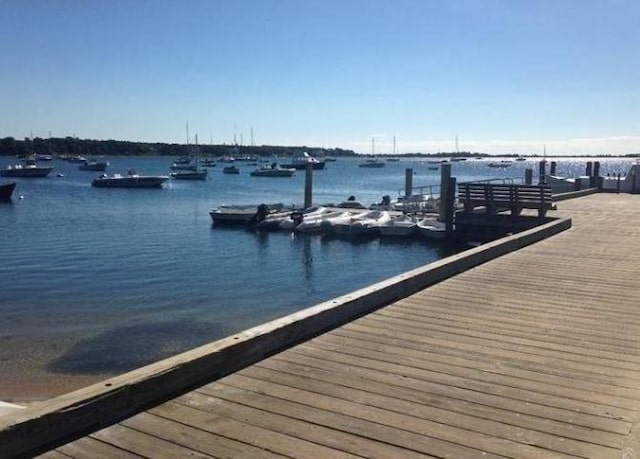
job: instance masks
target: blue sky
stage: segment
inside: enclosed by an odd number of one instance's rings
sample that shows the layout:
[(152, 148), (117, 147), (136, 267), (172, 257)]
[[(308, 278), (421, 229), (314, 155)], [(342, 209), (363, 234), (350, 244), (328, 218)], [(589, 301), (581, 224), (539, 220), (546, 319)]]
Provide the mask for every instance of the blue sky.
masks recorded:
[(369, 154), (374, 137), (377, 153), (390, 153), (394, 135), (400, 152), (454, 151), (456, 135), (460, 150), (493, 153), (541, 153), (545, 145), (549, 154), (619, 154), (640, 152), (640, 3), (636, 0), (194, 0), (183, 1), (147, 0), (0, 0), (0, 104), (0, 137), (53, 136), (184, 143), (186, 121), (202, 143), (249, 142), (252, 127), (256, 144), (343, 147)]

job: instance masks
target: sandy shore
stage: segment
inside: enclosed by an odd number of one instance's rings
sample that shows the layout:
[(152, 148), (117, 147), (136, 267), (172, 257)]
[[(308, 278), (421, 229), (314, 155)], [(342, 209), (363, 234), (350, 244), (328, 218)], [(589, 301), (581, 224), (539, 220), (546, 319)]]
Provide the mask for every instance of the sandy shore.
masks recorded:
[(52, 374), (41, 375), (36, 375), (32, 378), (25, 377), (25, 375), (4, 375), (0, 376), (0, 400), (21, 405), (27, 405), (36, 402), (42, 401), (70, 392), (74, 391), (108, 378), (109, 376), (64, 375)]

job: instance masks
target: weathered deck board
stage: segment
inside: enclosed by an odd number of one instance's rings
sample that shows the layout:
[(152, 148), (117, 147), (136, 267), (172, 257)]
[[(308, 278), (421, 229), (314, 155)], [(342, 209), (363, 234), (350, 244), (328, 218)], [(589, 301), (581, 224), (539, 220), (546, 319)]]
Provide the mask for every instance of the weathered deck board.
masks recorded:
[(573, 217), (572, 229), (472, 269), (408, 297), (346, 325), (143, 413), (56, 450), (64, 457), (130, 456), (177, 457), (399, 457), (620, 458), (640, 412), (640, 275), (637, 252), (640, 242), (640, 196), (599, 194), (562, 202), (553, 214)]

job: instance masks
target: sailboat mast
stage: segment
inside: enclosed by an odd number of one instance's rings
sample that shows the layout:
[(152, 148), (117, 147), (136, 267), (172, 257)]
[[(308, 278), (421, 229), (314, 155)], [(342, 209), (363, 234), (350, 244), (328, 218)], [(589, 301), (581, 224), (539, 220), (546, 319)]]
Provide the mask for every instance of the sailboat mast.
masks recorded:
[(393, 155), (395, 156), (397, 153), (396, 136), (393, 136)]
[(189, 123), (187, 120), (186, 125), (186, 142), (188, 146), (189, 144), (190, 139), (189, 130)]
[(372, 155), (376, 156), (375, 155), (375, 138), (372, 138)]

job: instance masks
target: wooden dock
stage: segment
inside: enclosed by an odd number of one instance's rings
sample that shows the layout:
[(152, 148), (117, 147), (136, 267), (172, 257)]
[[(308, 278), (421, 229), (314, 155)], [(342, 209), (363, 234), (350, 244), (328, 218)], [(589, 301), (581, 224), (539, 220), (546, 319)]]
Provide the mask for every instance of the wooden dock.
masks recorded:
[(551, 216), (572, 217), (571, 229), (456, 275), (326, 333), (185, 394), (44, 454), (45, 458), (145, 457), (288, 458), (407, 457), (486, 458), (640, 458), (636, 423), (640, 412), (640, 195), (596, 194), (564, 202)]

